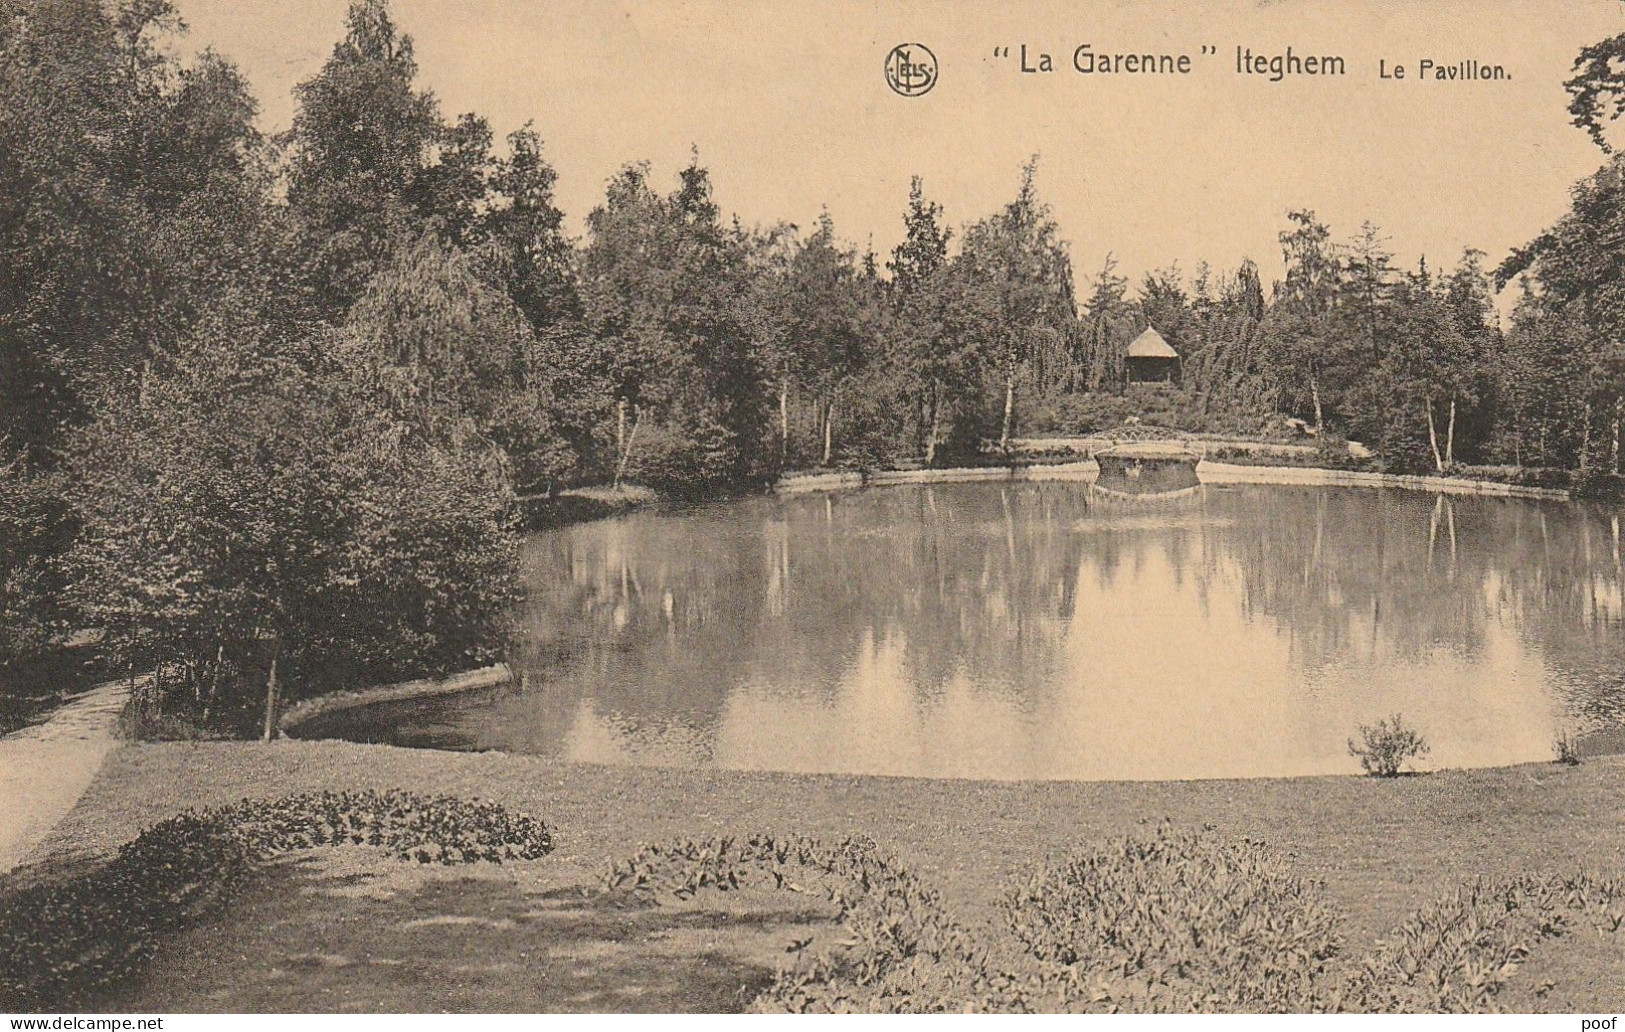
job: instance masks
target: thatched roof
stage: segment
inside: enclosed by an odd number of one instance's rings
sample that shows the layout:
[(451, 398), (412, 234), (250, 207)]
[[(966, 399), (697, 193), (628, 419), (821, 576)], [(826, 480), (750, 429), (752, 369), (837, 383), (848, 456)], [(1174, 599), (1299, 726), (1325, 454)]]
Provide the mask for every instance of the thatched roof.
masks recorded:
[(1128, 345), (1126, 355), (1131, 358), (1153, 358), (1176, 359), (1181, 357), (1154, 328), (1150, 326)]

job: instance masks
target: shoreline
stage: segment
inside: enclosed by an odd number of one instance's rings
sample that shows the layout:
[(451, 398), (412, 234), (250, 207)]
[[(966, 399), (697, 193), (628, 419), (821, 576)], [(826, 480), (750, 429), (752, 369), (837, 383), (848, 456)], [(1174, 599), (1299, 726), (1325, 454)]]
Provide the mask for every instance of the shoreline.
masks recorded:
[[(1619, 837), (1621, 852), (1597, 858), (1625, 865), (1625, 754), (1594, 754), (1573, 767), (1554, 760), (1533, 760), (1491, 767), (1455, 767), (1409, 772), (1389, 779), (1357, 773), (1205, 777), (1167, 780), (992, 778), (873, 773), (768, 770), (605, 763), (494, 750), (466, 751), (325, 739), (284, 738), (270, 743), (256, 740), (120, 742), (79, 803), (25, 860), (29, 867), (66, 852), (107, 852), (152, 823), (171, 815), (169, 802), (135, 787), (148, 774), (183, 780), (191, 762), (225, 770), (240, 760), (229, 776), (187, 787), (197, 798), (177, 798), (174, 811), (235, 802), (273, 792), (318, 789), (325, 769), (355, 772), (357, 788), (383, 788), (391, 776), (407, 774), (412, 786), (443, 773), (484, 777), (505, 770), (521, 777), (491, 777), (464, 794), (472, 798), (503, 800), (511, 795), (574, 782), (644, 784), (667, 783), (673, 790), (697, 788), (723, 793), (745, 784), (772, 785), (787, 791), (857, 797), (893, 793), (1029, 794), (1035, 797), (1078, 794), (1147, 796), (1173, 804), (1182, 794), (1230, 799), (1295, 791), (1354, 798), (1376, 793), (1396, 796), (1495, 787), (1493, 794), (1561, 783), (1596, 782), (1618, 796), (1621, 820), (1598, 828)], [(683, 810), (664, 810), (615, 791), (608, 794), (666, 822), (684, 820)], [(686, 814), (710, 826), (718, 815), (703, 811)], [(118, 767), (144, 771), (142, 777), (125, 777)], [(94, 834), (86, 834), (86, 821), (100, 825)]]
[(500, 663), (439, 678), (419, 679), (359, 690), (328, 693), (298, 702), (281, 713), (276, 723), (279, 734), (284, 735), (313, 720), (331, 714), (378, 704), (425, 699), (501, 686), (518, 679), (507, 663)]
[[(1302, 466), (1234, 464), (1202, 459), (1197, 465), (1197, 474), (1203, 485), (1229, 483), (1392, 488), (1455, 495), (1475, 495), (1572, 502), (1571, 491), (1455, 477), (1393, 474)], [(1099, 466), (1092, 458), (1064, 463), (865, 472), (861, 471), (791, 474), (781, 477), (771, 488), (776, 495), (841, 491), (867, 487), (945, 483), (994, 482), (1093, 481), (1099, 474)]]

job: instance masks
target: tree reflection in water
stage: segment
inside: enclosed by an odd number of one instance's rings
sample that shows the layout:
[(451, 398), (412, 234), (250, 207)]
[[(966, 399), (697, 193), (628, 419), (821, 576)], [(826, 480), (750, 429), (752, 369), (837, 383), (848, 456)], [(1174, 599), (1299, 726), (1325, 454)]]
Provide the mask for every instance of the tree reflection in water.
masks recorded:
[(451, 718), (467, 744), (597, 761), (994, 778), (1170, 778), (1354, 771), (1345, 743), (1358, 726), (1399, 710), (1430, 737), (1436, 766), (1472, 766), (1548, 758), (1557, 729), (1617, 729), (1623, 721), (1621, 553), (1617, 515), (1580, 506), (1367, 489), (1209, 485), (1177, 501), (1134, 503), (1093, 498), (1085, 485), (1030, 483), (897, 487), (834, 495), (764, 498), (668, 513), (643, 513), (536, 535), (525, 554), (532, 599), (522, 618), (529, 691), (459, 704)]

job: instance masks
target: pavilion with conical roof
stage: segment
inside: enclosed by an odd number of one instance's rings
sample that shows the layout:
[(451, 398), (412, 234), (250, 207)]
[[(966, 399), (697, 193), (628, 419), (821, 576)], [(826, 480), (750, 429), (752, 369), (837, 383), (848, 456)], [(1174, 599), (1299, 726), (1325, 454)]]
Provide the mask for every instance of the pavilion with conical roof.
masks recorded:
[(1129, 383), (1178, 383), (1180, 374), (1180, 355), (1153, 327), (1149, 326), (1128, 345), (1125, 358), (1126, 377)]

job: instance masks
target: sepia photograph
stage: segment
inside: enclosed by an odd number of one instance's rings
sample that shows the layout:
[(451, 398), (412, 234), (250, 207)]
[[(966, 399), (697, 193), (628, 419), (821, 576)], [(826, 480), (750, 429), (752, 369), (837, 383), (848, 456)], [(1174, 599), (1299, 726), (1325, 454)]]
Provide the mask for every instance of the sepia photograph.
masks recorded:
[(328, 1029), (406, 1016), (672, 1014), (1156, 1014), (1198, 1025), (1227, 1014), (1534, 1015), (1573, 1032), (1616, 1029), (1625, 992), (1625, 1), (1567, 0), (0, 0), (0, 1009), (9, 1030), (163, 1031), (297, 1013)]

